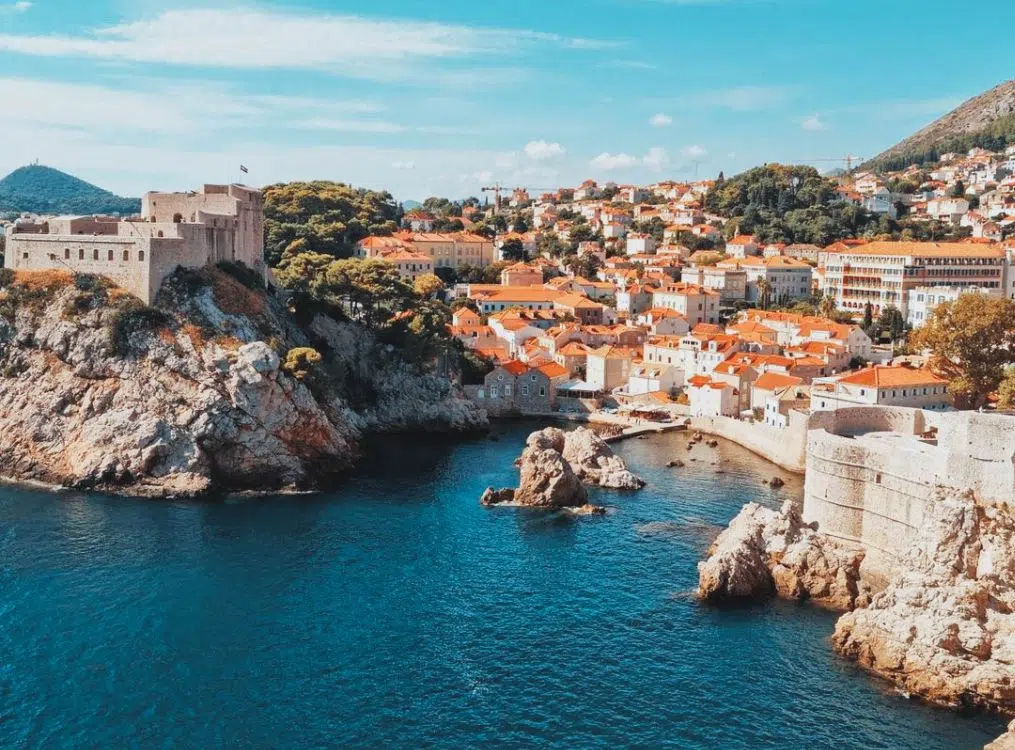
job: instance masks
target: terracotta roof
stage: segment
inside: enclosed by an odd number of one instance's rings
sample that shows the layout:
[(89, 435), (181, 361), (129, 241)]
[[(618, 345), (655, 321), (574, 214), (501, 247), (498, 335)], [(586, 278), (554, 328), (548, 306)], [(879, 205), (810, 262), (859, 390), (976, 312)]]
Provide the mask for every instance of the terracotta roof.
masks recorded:
[(552, 379), (558, 377), (564, 377), (569, 374), (568, 370), (562, 366), (554, 362), (550, 362), (537, 368), (541, 373)]
[(776, 389), (801, 385), (804, 381), (800, 378), (773, 372), (767, 372), (762, 375), (754, 382), (753, 386), (762, 390), (774, 391)]
[(503, 364), (502, 367), (511, 374), (516, 376), (523, 374), (528, 371), (529, 367), (524, 363), (518, 360), (512, 360)]
[(873, 242), (839, 252), (854, 255), (893, 256), (938, 257), (1003, 258), (1003, 252), (1000, 246), (993, 244), (974, 244), (957, 242), (947, 243), (921, 242)]
[(869, 386), (878, 388), (918, 386), (927, 385), (938, 385), (948, 383), (945, 379), (941, 378), (927, 370), (900, 366), (882, 366), (876, 365), (840, 378), (838, 382), (853, 385)]

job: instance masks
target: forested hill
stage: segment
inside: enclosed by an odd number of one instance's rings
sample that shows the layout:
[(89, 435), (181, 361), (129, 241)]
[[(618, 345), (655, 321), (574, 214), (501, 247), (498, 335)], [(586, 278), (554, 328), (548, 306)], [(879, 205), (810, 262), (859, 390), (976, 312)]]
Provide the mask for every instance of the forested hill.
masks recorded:
[(880, 171), (894, 171), (903, 169), (913, 164), (919, 165), (937, 162), (942, 153), (964, 153), (977, 146), (996, 152), (1015, 143), (1015, 78), (999, 85), (988, 91), (968, 100), (955, 109), (866, 163), (864, 168)]
[(140, 213), (141, 199), (121, 197), (56, 169), (39, 165), (31, 165), (16, 169), (0, 181), (0, 212), (25, 212), (45, 214), (109, 214), (130, 215)]

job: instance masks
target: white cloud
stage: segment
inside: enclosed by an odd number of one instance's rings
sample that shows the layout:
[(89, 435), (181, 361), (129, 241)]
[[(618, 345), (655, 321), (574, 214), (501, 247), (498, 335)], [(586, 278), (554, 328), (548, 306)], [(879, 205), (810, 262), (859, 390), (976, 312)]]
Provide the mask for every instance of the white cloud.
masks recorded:
[(806, 131), (818, 131), (825, 130), (827, 126), (825, 124), (821, 119), (819, 114), (816, 113), (806, 118), (801, 121), (801, 128)]
[(663, 147), (654, 147), (649, 149), (642, 161), (647, 168), (653, 171), (660, 171), (670, 163), (670, 158), (668, 152)]
[(403, 170), (411, 170), (415, 168), (415, 162), (411, 160), (395, 160), (391, 165), (394, 169)]
[(348, 76), (379, 79), (419, 77), (419, 63), (426, 61), (436, 63), (475, 56), (516, 53), (540, 44), (577, 49), (599, 49), (611, 43), (524, 30), (482, 29), (463, 25), (413, 21), (372, 19), (350, 15), (294, 13), (246, 8), (210, 9), (188, 8), (165, 11), (158, 16), (97, 29), (82, 35), (30, 35), (0, 34), (0, 50), (30, 55), (56, 57), (85, 57), (136, 62), (246, 69), (315, 69)]
[(528, 158), (536, 162), (546, 161), (561, 157), (566, 154), (566, 149), (558, 143), (549, 143), (543, 139), (538, 141), (532, 141), (525, 145), (523, 150)]
[(613, 154), (605, 152), (597, 156), (590, 162), (590, 166), (597, 169), (608, 171), (633, 167), (638, 163), (638, 159), (625, 153)]
[(700, 159), (707, 155), (708, 153), (707, 149), (699, 145), (695, 144), (695, 145), (688, 146), (681, 149), (681, 154), (685, 157), (693, 159)]
[(645, 167), (653, 171), (659, 171), (670, 164), (670, 155), (663, 147), (652, 147), (642, 158), (623, 153), (614, 154), (607, 152), (602, 153), (590, 161), (590, 165), (593, 169), (609, 171), (639, 167)]
[(666, 127), (672, 124), (673, 120), (672, 117), (663, 113), (659, 113), (650, 118), (650, 124), (655, 127)]

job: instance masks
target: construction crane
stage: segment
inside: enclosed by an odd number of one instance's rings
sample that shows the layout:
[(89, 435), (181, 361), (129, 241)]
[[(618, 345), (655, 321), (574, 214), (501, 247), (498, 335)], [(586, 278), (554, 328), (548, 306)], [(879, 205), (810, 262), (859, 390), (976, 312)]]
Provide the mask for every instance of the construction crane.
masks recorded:
[(499, 183), (495, 183), (491, 186), (482, 187), (480, 192), (489, 193), (494, 193), (494, 216), (499, 215), (501, 202), (501, 193), (507, 190)]

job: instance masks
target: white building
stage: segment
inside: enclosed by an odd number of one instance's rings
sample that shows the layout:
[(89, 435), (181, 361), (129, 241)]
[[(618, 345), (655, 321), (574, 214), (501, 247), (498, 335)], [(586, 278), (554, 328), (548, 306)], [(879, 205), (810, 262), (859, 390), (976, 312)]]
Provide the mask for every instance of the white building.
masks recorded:
[(946, 302), (954, 302), (963, 294), (982, 294), (990, 296), (1001, 296), (1004, 292), (1000, 289), (990, 289), (974, 287), (945, 287), (923, 286), (908, 290), (906, 310), (906, 319), (908, 324), (914, 328), (924, 325), (935, 308), (939, 305)]
[(875, 365), (859, 371), (836, 377), (815, 379), (812, 386), (811, 408), (816, 411), (834, 410), (839, 408), (859, 406), (897, 406), (937, 410), (948, 409), (951, 405), (947, 381), (926, 370), (902, 366), (889, 366)]
[(736, 389), (729, 383), (722, 381), (715, 381), (705, 375), (692, 377), (688, 382), (687, 388), (690, 416), (697, 417), (737, 416), (738, 406)]

